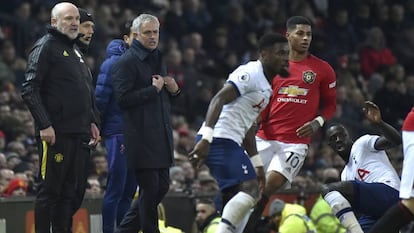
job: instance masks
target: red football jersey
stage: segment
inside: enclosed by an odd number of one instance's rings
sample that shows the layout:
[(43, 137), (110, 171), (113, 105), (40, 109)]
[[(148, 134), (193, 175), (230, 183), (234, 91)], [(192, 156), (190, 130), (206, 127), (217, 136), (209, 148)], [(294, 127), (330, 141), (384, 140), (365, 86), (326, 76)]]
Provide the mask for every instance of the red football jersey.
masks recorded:
[(414, 108), (412, 108), (410, 112), (408, 114), (404, 121), (402, 128), (403, 131), (414, 131)]
[(305, 138), (299, 138), (296, 134), (296, 130), (305, 123), (312, 120), (318, 115), (322, 115), (325, 120), (329, 120), (336, 111), (336, 76), (334, 71), (328, 63), (312, 55), (308, 55), (305, 59), (299, 62), (289, 61), (289, 71), (290, 75), (287, 77), (276, 76), (273, 80), (272, 86), (273, 92), (270, 102), (265, 110), (261, 113), (262, 121), (257, 136), (266, 140), (276, 140), (288, 143), (301, 143), (310, 144), (311, 137)]

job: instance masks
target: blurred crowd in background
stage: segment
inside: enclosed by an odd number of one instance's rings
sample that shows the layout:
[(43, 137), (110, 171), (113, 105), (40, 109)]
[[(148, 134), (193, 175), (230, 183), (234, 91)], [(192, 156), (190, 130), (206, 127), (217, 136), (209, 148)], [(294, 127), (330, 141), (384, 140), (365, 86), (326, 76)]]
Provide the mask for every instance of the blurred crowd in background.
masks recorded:
[[(349, 127), (354, 138), (374, 131), (364, 119), (362, 108), (365, 100), (371, 100), (380, 107), (383, 119), (399, 130), (404, 118), (413, 105), (414, 91), (414, 39), (414, 0), (173, 0), (77, 0), (72, 2), (94, 15), (95, 31), (86, 59), (95, 79), (99, 73), (100, 65), (105, 58), (106, 47), (110, 40), (120, 37), (138, 14), (145, 12), (158, 16), (161, 23), (161, 36), (160, 47), (164, 55), (169, 74), (175, 78), (182, 91), (182, 95), (173, 107), (174, 118), (175, 166), (170, 169), (171, 179), (170, 191), (185, 192), (191, 195), (218, 191), (218, 185), (205, 168), (196, 171), (186, 157), (193, 145), (196, 132), (204, 118), (211, 98), (222, 85), (231, 71), (239, 65), (258, 58), (256, 48), (257, 40), (264, 32), (273, 31), (284, 33), (286, 18), (295, 15), (307, 16), (313, 23), (313, 39), (310, 52), (328, 61), (334, 68), (337, 76), (337, 111), (333, 121), (342, 123)], [(34, 195), (36, 191), (36, 177), (39, 167), (39, 155), (36, 148), (33, 121), (20, 96), (21, 84), (23, 80), (28, 52), (36, 40), (44, 34), (50, 22), (50, 9), (58, 0), (9, 0), (0, 2), (0, 191), (2, 197)], [(293, 189), (304, 190), (317, 189), (328, 177), (333, 168), (340, 172), (345, 162), (326, 145), (323, 129), (314, 138), (304, 167), (293, 183)], [(92, 157), (87, 195), (100, 198), (105, 190), (107, 169), (106, 152), (100, 144), (93, 153)], [(389, 152), (393, 164), (400, 173), (402, 162), (401, 148)]]

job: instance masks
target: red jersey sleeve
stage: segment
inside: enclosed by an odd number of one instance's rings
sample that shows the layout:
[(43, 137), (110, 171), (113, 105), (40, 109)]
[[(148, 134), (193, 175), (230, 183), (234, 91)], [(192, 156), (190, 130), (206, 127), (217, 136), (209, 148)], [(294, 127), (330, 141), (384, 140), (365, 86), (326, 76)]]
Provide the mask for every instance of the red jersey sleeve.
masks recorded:
[(326, 74), (321, 82), (320, 87), (320, 93), (322, 104), (320, 112), (320, 115), (323, 116), (326, 121), (332, 118), (336, 110), (336, 75), (333, 69), (329, 64), (325, 62), (326, 65), (324, 73)]
[(402, 128), (403, 131), (414, 131), (414, 108), (412, 108), (410, 112), (408, 114), (404, 121)]

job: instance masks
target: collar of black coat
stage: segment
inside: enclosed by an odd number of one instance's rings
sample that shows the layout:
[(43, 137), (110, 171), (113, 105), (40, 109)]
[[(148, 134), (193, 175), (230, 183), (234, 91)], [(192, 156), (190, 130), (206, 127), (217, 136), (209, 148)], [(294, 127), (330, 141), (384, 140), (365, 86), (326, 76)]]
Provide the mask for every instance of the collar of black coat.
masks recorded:
[(88, 51), (89, 45), (84, 43), (79, 39), (80, 37), (79, 35), (75, 40), (75, 42), (78, 47), (84, 56), (85, 55), (86, 55)]
[(66, 35), (59, 31), (54, 27), (50, 26), (48, 26), (48, 33), (49, 33), (55, 37), (60, 39), (61, 40), (65, 43), (72, 45), (76, 42), (76, 39), (71, 39)]
[(158, 51), (157, 49), (151, 50), (150, 50), (146, 48), (136, 39), (134, 39), (131, 45), (131, 49), (132, 48), (136, 51), (137, 51), (136, 55), (138, 56), (140, 60), (144, 60), (145, 59), (149, 56), (154, 55), (152, 56), (157, 56)]

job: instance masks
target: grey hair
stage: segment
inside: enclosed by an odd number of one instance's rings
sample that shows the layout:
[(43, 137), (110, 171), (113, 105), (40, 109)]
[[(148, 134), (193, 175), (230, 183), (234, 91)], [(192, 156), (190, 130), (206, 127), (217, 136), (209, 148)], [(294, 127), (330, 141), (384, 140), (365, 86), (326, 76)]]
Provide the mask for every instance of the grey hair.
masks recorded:
[(158, 28), (160, 24), (158, 18), (155, 16), (149, 14), (145, 14), (145, 13), (140, 15), (134, 19), (132, 24), (131, 31), (136, 32), (134, 33), (139, 33), (140, 28), (142, 25), (143, 24), (149, 22), (155, 22), (158, 24)]
[(63, 2), (56, 4), (52, 9), (50, 14), (51, 16), (51, 18), (56, 18), (61, 14), (62, 10), (62, 8), (70, 6), (72, 6), (76, 8), (77, 8), (76, 5), (73, 4), (69, 2)]

